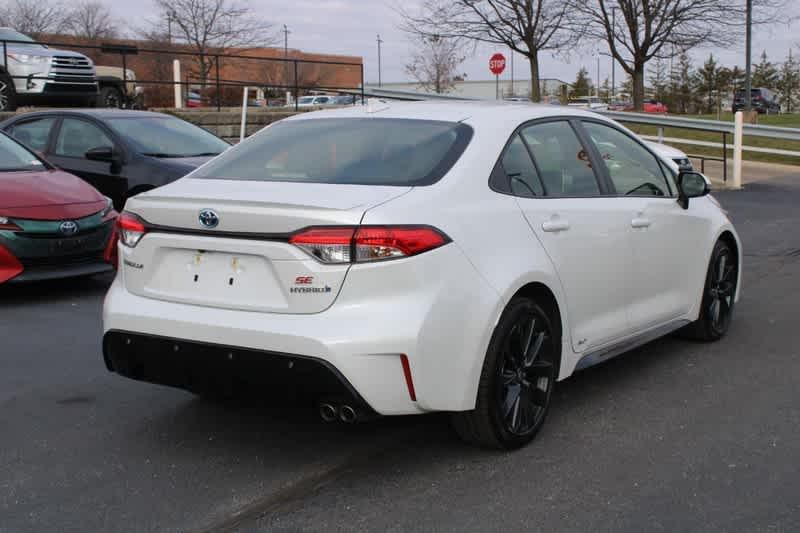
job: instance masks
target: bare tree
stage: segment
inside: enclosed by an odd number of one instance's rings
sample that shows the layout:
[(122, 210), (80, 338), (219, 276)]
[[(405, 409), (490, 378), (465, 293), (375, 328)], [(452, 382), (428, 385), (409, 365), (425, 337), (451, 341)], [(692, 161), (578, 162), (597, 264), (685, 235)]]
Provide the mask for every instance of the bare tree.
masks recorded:
[(117, 26), (109, 9), (98, 0), (85, 0), (78, 3), (71, 9), (67, 18), (66, 25), (67, 30), (74, 36), (86, 38), (90, 40), (95, 40), (115, 37), (117, 32)]
[(271, 44), (275, 39), (271, 31), (272, 26), (253, 14), (249, 7), (234, 0), (153, 0), (160, 14), (146, 34), (168, 36), (169, 41), (176, 41), (189, 46), (197, 53), (196, 60), (199, 78), (204, 82), (207, 78), (214, 64), (214, 57), (209, 57), (208, 53), (222, 53), (231, 48), (246, 48)]
[(464, 61), (465, 56), (462, 52), (464, 45), (455, 39), (424, 38), (420, 41), (412, 55), (411, 60), (405, 67), (406, 73), (413, 77), (423, 89), (439, 94), (448, 92), (454, 88), (456, 81), (464, 76), (457, 73), (458, 66)]
[[(740, 39), (744, 27), (746, 2), (738, 0), (573, 0), (572, 8), (579, 17), (583, 35), (595, 40), (605, 41), (615, 59), (632, 78), (634, 107), (638, 110), (643, 109), (645, 80), (645, 67), (648, 61), (657, 57), (669, 57), (673, 50), (679, 53), (697, 46), (726, 46)], [(784, 0), (755, 0), (754, 4), (761, 10), (760, 22), (770, 22), (769, 14), (778, 6), (784, 4)]]
[(59, 3), (55, 3), (47, 0), (8, 0), (0, 9), (0, 24), (9, 27), (34, 38), (38, 38), (46, 34), (60, 33), (64, 28), (63, 6)]
[(540, 88), (539, 53), (547, 51), (564, 51), (574, 39), (574, 33), (567, 28), (569, 11), (569, 4), (563, 0), (423, 0), (421, 12), (414, 14), (401, 7), (397, 9), (403, 17), (402, 29), (413, 35), (429, 39), (435, 38), (468, 40), (505, 46), (527, 58), (530, 66), (531, 82), (531, 99), (536, 102), (541, 100)]

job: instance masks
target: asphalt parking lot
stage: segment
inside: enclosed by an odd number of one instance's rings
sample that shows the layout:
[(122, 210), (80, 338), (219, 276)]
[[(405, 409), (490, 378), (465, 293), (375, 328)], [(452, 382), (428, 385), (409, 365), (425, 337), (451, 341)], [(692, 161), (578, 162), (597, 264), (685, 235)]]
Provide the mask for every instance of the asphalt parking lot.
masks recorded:
[(509, 454), (467, 448), (448, 429), (445, 416), (409, 417), (353, 426), (322, 424), (313, 412), (269, 408), (256, 400), (219, 405), (183, 392), (126, 380), (105, 370), (100, 351), (100, 311), (109, 277), (0, 288), (0, 532), (53, 531), (431, 531), (795, 531), (800, 529), (800, 338), (798, 334), (800, 286), (800, 174), (756, 183), (743, 192), (721, 192), (716, 195), (730, 212), (745, 244), (744, 291), (729, 337), (711, 346), (672, 338), (662, 339), (560, 383), (548, 422), (533, 445)]

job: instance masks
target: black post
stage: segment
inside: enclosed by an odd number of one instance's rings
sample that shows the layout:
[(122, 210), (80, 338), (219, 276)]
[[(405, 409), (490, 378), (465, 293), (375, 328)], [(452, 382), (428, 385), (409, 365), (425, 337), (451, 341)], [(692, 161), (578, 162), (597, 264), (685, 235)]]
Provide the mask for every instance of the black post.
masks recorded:
[(752, 58), (752, 0), (747, 0), (746, 5), (746, 65), (745, 74), (746, 78), (745, 85), (745, 108), (748, 112), (752, 111), (751, 95), (752, 83), (752, 76), (751, 72)]
[(7, 42), (3, 40), (3, 54), (4, 68), (7, 73)]
[(723, 131), (723, 181), (727, 183), (727, 134)]
[(295, 107), (295, 111), (299, 111), (298, 99), (299, 95), (298, 69), (298, 62), (296, 59), (293, 61), (294, 65), (294, 91)]
[(363, 61), (360, 66), (361, 80), (360, 84), (361, 88), (361, 104), (364, 105), (365, 103), (365, 89), (364, 85), (365, 81), (364, 80), (364, 66)]
[(122, 52), (123, 78), (123, 92), (126, 104), (127, 104), (128, 100), (127, 76), (127, 65), (126, 54)]
[(219, 60), (220, 56), (217, 54), (215, 57), (216, 82), (217, 107), (218, 113), (221, 109), (221, 103), (220, 80), (220, 73)]

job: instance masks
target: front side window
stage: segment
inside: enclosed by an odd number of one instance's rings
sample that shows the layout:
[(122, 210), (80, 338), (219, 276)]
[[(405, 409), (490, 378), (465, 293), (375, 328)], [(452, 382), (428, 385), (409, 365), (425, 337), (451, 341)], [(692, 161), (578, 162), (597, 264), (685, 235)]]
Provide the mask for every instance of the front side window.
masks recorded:
[(12, 136), (30, 148), (37, 151), (42, 152), (46, 150), (51, 130), (55, 122), (56, 118), (43, 118), (32, 120), (14, 125), (11, 131)]
[(531, 125), (520, 132), (532, 152), (547, 196), (580, 197), (599, 195), (600, 191), (598, 183), (590, 162), (588, 153), (583, 147), (569, 123), (565, 121), (556, 121)]
[(192, 173), (193, 178), (222, 179), (252, 181), (412, 186), (417, 185), (428, 185), (443, 177), (462, 154), (472, 136), (472, 128), (461, 123), (419, 120), (380, 118), (333, 118), (325, 119), (287, 120), (275, 124)]
[(584, 126), (597, 149), (608, 171), (610, 177), (618, 194), (630, 196), (672, 196), (669, 187), (656, 157), (629, 136), (614, 128), (593, 122), (585, 122)]
[(56, 143), (55, 154), (59, 156), (80, 158), (84, 158), (87, 151), (95, 148), (104, 147), (112, 147), (115, 145), (108, 136), (97, 126), (85, 120), (70, 118), (65, 118), (62, 122)]

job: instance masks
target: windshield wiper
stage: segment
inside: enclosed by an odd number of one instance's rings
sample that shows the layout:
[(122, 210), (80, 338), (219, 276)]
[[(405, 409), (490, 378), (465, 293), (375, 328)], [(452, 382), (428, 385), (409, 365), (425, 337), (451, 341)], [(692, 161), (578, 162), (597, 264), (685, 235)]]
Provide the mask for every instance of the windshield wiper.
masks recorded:
[(193, 154), (176, 154), (162, 153), (159, 152), (155, 153), (142, 153), (142, 155), (151, 157), (160, 158), (190, 158), (194, 157), (215, 156), (220, 154), (217, 152), (212, 152)]
[(188, 157), (186, 158), (195, 157), (201, 157), (216, 156), (220, 154), (222, 152), (206, 152), (204, 153), (200, 153), (181, 156), (184, 157)]

